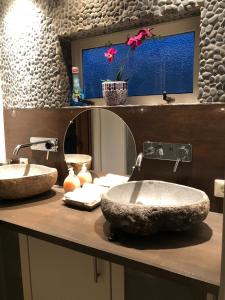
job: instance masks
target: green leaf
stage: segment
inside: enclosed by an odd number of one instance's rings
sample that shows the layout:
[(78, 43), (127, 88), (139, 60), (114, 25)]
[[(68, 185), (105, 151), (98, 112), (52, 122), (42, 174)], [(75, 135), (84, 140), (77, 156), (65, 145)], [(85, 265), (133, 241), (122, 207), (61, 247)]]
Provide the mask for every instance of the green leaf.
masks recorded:
[(121, 69), (117, 74), (116, 77), (116, 81), (121, 81), (122, 79), (123, 73)]

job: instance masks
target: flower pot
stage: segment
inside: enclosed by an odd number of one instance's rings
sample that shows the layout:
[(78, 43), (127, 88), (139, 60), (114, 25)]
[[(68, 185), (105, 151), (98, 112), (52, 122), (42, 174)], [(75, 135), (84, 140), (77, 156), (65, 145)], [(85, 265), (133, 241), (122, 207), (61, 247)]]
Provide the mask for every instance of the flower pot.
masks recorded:
[(126, 104), (127, 100), (128, 92), (128, 87), (127, 82), (123, 81), (106, 81), (108, 82), (103, 82), (102, 85), (103, 98), (105, 99), (107, 105), (112, 106), (118, 105), (122, 105)]

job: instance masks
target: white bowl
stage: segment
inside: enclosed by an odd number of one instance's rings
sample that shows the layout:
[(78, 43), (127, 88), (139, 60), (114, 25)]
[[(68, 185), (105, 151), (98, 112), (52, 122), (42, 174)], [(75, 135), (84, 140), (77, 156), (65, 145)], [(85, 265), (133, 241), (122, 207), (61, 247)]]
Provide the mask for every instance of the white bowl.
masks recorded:
[(65, 160), (67, 164), (72, 166), (75, 172), (79, 172), (81, 169), (84, 163), (86, 163), (86, 166), (88, 170), (91, 168), (91, 164), (92, 158), (90, 155), (84, 154), (65, 154)]

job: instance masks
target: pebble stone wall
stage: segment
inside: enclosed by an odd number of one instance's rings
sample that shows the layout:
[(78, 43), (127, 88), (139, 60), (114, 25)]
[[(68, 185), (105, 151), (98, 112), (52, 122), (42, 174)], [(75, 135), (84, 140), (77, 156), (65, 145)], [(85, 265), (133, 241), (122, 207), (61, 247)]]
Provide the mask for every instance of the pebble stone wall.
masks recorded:
[(125, 29), (146, 24), (153, 24), (200, 14), (202, 10), (201, 31), (201, 44), (200, 63), (201, 67), (199, 80), (200, 86), (200, 100), (209, 102), (214, 101), (225, 101), (222, 91), (225, 78), (224, 61), (220, 52), (224, 49), (222, 42), (224, 42), (224, 22), (222, 18), (224, 11), (223, 0), (111, 0), (0, 0), (0, 73), (2, 84), (3, 99), (5, 108), (27, 108), (58, 107), (67, 106), (69, 86), (69, 81), (60, 43), (60, 38), (81, 38), (92, 35), (96, 35)]
[(202, 8), (201, 17), (201, 30), (200, 34), (201, 38), (200, 47), (200, 63), (199, 86), (199, 97), (200, 101), (204, 103), (213, 102), (225, 102), (225, 0), (205, 0), (204, 8)]

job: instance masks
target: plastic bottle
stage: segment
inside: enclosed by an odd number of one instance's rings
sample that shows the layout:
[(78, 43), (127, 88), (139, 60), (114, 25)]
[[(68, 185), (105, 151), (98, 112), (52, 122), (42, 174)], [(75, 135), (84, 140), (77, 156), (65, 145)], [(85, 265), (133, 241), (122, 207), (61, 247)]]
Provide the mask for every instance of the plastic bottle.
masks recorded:
[(85, 162), (82, 166), (82, 168), (80, 172), (78, 173), (77, 177), (79, 178), (81, 186), (85, 183), (92, 183), (92, 176), (91, 174), (87, 169), (86, 163)]
[(72, 97), (71, 102), (70, 100), (70, 105), (73, 106), (83, 106), (86, 104), (81, 101), (82, 100), (84, 99), (84, 96), (81, 90), (79, 76), (79, 68), (77, 67), (72, 67), (73, 84)]
[(69, 174), (64, 181), (63, 186), (65, 192), (71, 192), (75, 190), (75, 189), (80, 187), (80, 181), (78, 177), (74, 174), (73, 168), (69, 168)]

